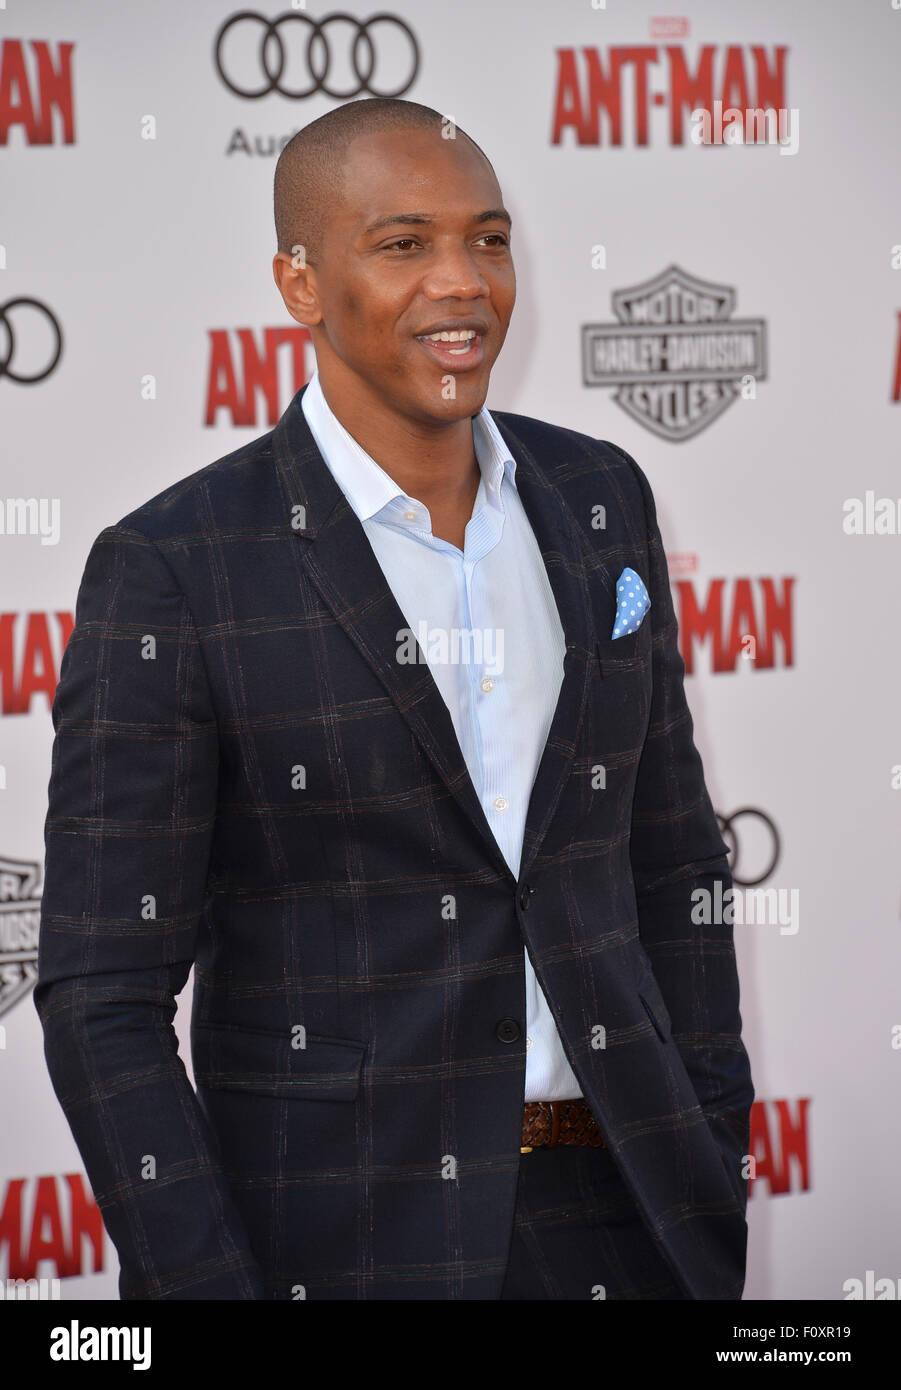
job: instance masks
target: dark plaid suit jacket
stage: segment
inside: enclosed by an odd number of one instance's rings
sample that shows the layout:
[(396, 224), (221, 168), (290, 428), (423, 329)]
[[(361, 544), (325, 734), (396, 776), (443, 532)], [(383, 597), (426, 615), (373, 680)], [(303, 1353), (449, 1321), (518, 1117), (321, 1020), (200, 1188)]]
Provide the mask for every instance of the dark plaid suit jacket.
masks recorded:
[[(521, 415), (493, 415), (517, 462), (516, 483), (546, 564), (567, 640), (562, 689), (529, 804), (519, 880), (513, 878), (488, 825), (429, 666), (397, 663), (398, 633), (407, 626), (359, 522), (314, 445), (298, 392), (274, 430), (170, 488), (98, 535), (88, 557), (56, 695), (36, 1002), (48, 1066), (120, 1260), (123, 1299), (498, 1299), (504, 1276), (518, 1176), (526, 1054), (523, 938), (579, 1081), (642, 1215), (688, 1298), (739, 1299), (744, 1284), (746, 1186), (741, 1175), (753, 1091), (741, 1028), (732, 928), (693, 922), (692, 890), (730, 884), (726, 855), (695, 748), (663, 550), (650, 487), (634, 460), (613, 445)], [(612, 641), (616, 578), (627, 564), (645, 579), (653, 604), (637, 633)], [(171, 1018), (193, 962), (195, 974), (191, 1039), (196, 1093), (180, 1060)]]

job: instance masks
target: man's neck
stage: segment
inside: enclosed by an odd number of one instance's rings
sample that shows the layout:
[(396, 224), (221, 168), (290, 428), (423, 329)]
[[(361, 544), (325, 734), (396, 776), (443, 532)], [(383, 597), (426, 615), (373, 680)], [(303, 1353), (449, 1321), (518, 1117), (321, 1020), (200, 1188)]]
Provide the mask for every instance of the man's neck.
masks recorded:
[(390, 414), (382, 407), (375, 409), (357, 396), (343, 392), (333, 384), (325, 385), (320, 374), (320, 387), (329, 408), (344, 428), (405, 493), (423, 503), (433, 515), (470, 515), (481, 476), (474, 445), (472, 417), (435, 427)]

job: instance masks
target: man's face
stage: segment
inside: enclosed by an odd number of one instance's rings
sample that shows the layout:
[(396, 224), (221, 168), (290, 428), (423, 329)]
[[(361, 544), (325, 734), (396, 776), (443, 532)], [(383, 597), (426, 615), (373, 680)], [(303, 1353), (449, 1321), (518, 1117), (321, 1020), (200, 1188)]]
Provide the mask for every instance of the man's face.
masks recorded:
[[(515, 299), (515, 277), (507, 222), (499, 186), (488, 164), (464, 136), (450, 141), (431, 131), (385, 132), (356, 138), (345, 165), (343, 200), (328, 213), (324, 246), (309, 275), (321, 319), (310, 321), (322, 382), (371, 400), (373, 395), (396, 412), (420, 423), (453, 422), (475, 414), (486, 400), (490, 372), (504, 342)], [(423, 337), (441, 330), (474, 332), (470, 341), (423, 342)]]

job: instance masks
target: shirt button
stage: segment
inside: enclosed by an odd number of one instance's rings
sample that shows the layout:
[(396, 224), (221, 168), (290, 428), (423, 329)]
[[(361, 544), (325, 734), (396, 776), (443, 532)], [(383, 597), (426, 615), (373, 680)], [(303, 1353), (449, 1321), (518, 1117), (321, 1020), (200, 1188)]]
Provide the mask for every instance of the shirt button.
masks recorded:
[(481, 687), (483, 691), (490, 692), (494, 687), (494, 680), (490, 677), (484, 677), (481, 682)]
[(403, 513), (404, 518), (411, 521), (417, 519), (418, 513), (414, 511), (407, 511)]
[(532, 1045), (532, 1041), (531, 1037), (527, 1036), (526, 1041), (526, 1046), (528, 1050)]
[(507, 809), (509, 803), (506, 798), (502, 796), (498, 796), (494, 802), (494, 806), (499, 812)]

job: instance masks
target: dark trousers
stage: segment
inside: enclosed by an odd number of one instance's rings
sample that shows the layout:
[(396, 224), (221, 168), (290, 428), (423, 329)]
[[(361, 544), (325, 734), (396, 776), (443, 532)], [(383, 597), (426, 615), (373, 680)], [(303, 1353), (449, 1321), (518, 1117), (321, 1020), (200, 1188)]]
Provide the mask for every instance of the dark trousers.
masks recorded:
[(512, 1240), (501, 1298), (507, 1300), (686, 1299), (651, 1236), (607, 1149), (560, 1145), (535, 1149), (521, 1156)]

